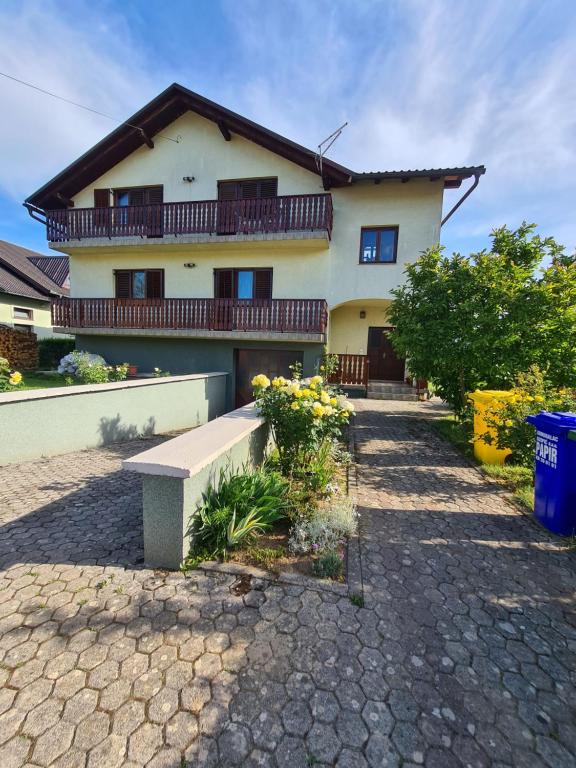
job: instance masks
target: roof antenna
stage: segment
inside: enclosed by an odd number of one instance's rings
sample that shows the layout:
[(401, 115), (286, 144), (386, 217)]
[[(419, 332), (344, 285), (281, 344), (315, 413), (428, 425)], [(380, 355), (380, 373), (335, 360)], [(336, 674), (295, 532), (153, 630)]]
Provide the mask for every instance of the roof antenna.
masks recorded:
[(348, 122), (347, 121), (318, 145), (318, 151), (315, 157), (315, 161), (321, 177), (323, 179), (323, 160), (324, 156), (328, 150), (339, 137), (344, 129), (348, 124)]

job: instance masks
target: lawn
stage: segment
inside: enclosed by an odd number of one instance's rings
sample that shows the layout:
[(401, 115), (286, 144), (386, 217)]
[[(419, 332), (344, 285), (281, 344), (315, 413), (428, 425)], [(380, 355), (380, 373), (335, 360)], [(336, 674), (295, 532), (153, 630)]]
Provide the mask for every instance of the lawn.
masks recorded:
[(481, 471), (508, 489), (519, 503), (529, 510), (533, 511), (533, 473), (531, 469), (522, 466), (507, 464), (503, 466), (495, 465), (479, 464), (475, 459), (473, 450), (471, 426), (470, 422), (464, 421), (458, 421), (453, 415), (435, 420), (431, 422), (432, 429), (441, 437), (452, 444), (469, 459), (478, 465)]
[(44, 374), (32, 371), (23, 373), (23, 383), (17, 388), (20, 390), (38, 389), (47, 388), (59, 387), (66, 386), (63, 377), (58, 374)]

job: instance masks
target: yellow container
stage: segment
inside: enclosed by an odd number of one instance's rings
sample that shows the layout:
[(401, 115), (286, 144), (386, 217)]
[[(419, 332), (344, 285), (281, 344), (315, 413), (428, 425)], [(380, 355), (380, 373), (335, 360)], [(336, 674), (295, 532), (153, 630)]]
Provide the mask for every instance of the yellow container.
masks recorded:
[(485, 420), (486, 411), (493, 411), (504, 405), (513, 395), (511, 391), (491, 390), (477, 390), (468, 395), (474, 406), (474, 455), (481, 463), (503, 465), (507, 456), (511, 453), (510, 449), (498, 449), (495, 444), (490, 444), (481, 439), (481, 436), (487, 433), (496, 436), (494, 428), (489, 427)]

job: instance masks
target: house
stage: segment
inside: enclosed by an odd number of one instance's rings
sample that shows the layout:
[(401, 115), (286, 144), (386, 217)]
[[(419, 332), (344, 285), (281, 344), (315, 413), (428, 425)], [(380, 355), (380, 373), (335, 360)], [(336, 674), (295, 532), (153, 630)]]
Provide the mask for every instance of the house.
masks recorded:
[(404, 266), (439, 240), (444, 189), (458, 188), (466, 178), (477, 182), (485, 167), (357, 173), (311, 151), (175, 83), (26, 200), (30, 215), (45, 224), (50, 247), (70, 257), (71, 295), (53, 301), (54, 331), (75, 333), (78, 347), (103, 355), (110, 362), (128, 361), (146, 372), (156, 367), (176, 373), (222, 370), (231, 372), (231, 402), (244, 403), (250, 396), (250, 378), (257, 372), (286, 375), (293, 361), (302, 361), (305, 372), (312, 372), (326, 349), (341, 356), (340, 378), (350, 384), (365, 384), (367, 380), (404, 382), (406, 364), (395, 355), (388, 338), (391, 291), (402, 282)]
[(53, 334), (50, 306), (52, 298), (68, 295), (68, 256), (45, 256), (9, 242), (0, 241), (0, 324), (7, 325), (22, 331), (36, 333), (38, 337), (49, 336)]

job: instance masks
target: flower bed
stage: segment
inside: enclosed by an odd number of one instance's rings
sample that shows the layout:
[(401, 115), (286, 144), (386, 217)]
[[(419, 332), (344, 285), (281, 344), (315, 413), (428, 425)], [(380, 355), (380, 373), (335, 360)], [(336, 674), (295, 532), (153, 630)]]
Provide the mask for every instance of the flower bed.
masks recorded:
[(207, 559), (224, 559), (258, 566), (274, 571), (289, 571), (337, 580), (345, 579), (346, 541), (357, 531), (357, 512), (347, 493), (347, 469), (351, 459), (343, 447), (342, 440), (353, 407), (346, 397), (325, 382), (321, 375), (302, 380), (299, 368), (295, 365), (292, 379), (277, 377), (271, 381), (261, 373), (253, 379), (256, 407), (269, 425), (275, 448), (263, 465), (253, 472), (242, 472), (230, 475), (221, 474), (218, 485), (207, 490), (193, 523), (193, 547), (184, 567), (192, 567)]

